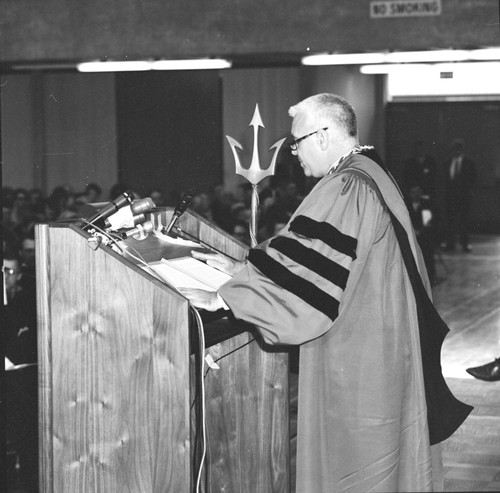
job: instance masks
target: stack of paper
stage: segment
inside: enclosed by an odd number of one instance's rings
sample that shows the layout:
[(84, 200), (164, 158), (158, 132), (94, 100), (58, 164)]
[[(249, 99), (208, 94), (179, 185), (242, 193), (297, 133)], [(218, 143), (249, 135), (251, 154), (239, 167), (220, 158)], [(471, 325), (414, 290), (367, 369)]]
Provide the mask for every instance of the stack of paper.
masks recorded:
[(195, 288), (210, 291), (215, 291), (232, 277), (210, 266), (205, 263), (192, 257), (182, 257), (168, 260), (164, 259), (159, 262), (153, 262), (148, 264), (163, 280), (177, 288)]

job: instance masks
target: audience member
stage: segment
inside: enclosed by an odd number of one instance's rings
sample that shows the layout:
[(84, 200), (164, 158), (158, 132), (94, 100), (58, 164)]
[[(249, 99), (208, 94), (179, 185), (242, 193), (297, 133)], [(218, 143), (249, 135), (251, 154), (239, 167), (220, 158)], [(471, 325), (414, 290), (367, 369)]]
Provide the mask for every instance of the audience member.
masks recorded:
[(48, 209), (48, 219), (51, 221), (55, 221), (73, 218), (74, 217), (78, 217), (78, 209), (75, 200), (74, 194), (66, 186), (58, 186), (54, 188), (47, 201)]
[(271, 179), (271, 187), (275, 189), (279, 187), (280, 184), (285, 183), (294, 183), (301, 196), (305, 196), (306, 192), (306, 179), (299, 161), (297, 157), (289, 153), (285, 145), (279, 153), (274, 175)]
[(211, 202), (210, 198), (207, 193), (201, 192), (195, 194), (190, 205), (190, 209), (206, 219), (210, 221), (213, 221), (211, 206)]
[(235, 202), (235, 198), (233, 193), (225, 190), (221, 185), (214, 188), (212, 202), (212, 216), (215, 223), (224, 230), (228, 232), (232, 231), (235, 221), (231, 212), (231, 208)]
[(112, 201), (118, 197), (120, 195), (125, 192), (129, 190), (129, 187), (122, 183), (118, 182), (111, 187), (109, 193), (109, 200)]
[(251, 245), (251, 241), (249, 227), (249, 223), (239, 220), (241, 221), (236, 221), (233, 227), (231, 234), (240, 241), (249, 247)]
[(30, 211), (30, 207), (27, 196), (28, 194), (27, 190), (23, 188), (19, 188), (14, 191), (14, 195), (11, 210), (10, 212), (11, 216), (11, 220), (15, 225), (24, 223), (27, 216), (31, 215)]
[(20, 250), (21, 266), (22, 271), (21, 286), (34, 290), (36, 285), (36, 267), (35, 263), (36, 259), (34, 227), (21, 240)]
[(47, 216), (47, 209), (46, 200), (44, 195), (42, 191), (38, 188), (32, 188), (28, 193), (28, 199), (30, 207), (36, 222), (40, 223), (45, 221)]
[(102, 188), (98, 184), (94, 183), (89, 183), (86, 187), (84, 192), (80, 194), (76, 197), (76, 201), (78, 205), (86, 204), (91, 203), (96, 203), (100, 202), (101, 197), (102, 193)]
[(241, 202), (246, 208), (250, 208), (252, 202), (253, 188), (250, 182), (245, 182), (238, 185), (238, 202)]
[(433, 208), (430, 199), (423, 195), (422, 191), (419, 185), (413, 185), (408, 189), (408, 194), (405, 198), (409, 212), (410, 218), (416, 234), (417, 240), (420, 246), (428, 274), (431, 284), (435, 284), (436, 280), (436, 272), (434, 255), (435, 245), (435, 239), (433, 223), (434, 215)]
[(15, 364), (37, 362), (36, 323), (36, 295), (34, 283), (22, 283), (23, 273), (20, 255), (8, 246), (4, 252), (3, 267), (5, 288), (4, 297), (4, 312), (6, 324), (5, 328), (6, 356)]
[(154, 203), (156, 207), (159, 207), (167, 205), (164, 192), (159, 188), (153, 188), (149, 190), (149, 192), (145, 196), (151, 198)]
[(38, 492), (38, 421), (37, 372), (36, 368), (37, 358), (37, 332), (36, 299), (35, 291), (21, 283), (22, 278), (21, 261), (16, 251), (8, 247), (4, 251), (3, 267), (4, 281), (4, 324), (2, 328), (5, 345), (5, 355), (9, 362), (16, 366), (5, 372), (6, 391), (5, 400), (5, 409), (7, 446), (13, 448), (19, 455), (20, 476), (22, 491)]
[(402, 182), (403, 194), (408, 195), (410, 188), (417, 185), (420, 189), (422, 197), (435, 201), (436, 179), (436, 162), (434, 158), (424, 152), (424, 145), (423, 141), (419, 140), (412, 145), (412, 155), (405, 161), (403, 169)]
[(243, 202), (238, 202), (232, 205), (231, 214), (235, 223), (241, 221), (246, 222), (244, 223), (250, 224), (251, 216), (251, 210), (250, 206), (246, 206)]
[(472, 190), (477, 178), (476, 164), (472, 159), (465, 155), (464, 150), (464, 144), (461, 139), (457, 139), (452, 143), (451, 152), (451, 157), (445, 162), (444, 177), (444, 193), (447, 224), (446, 241), (442, 246), (444, 250), (451, 251), (455, 249), (455, 244), (458, 238), (464, 252), (469, 252), (472, 250), (469, 240), (469, 215), (472, 198)]

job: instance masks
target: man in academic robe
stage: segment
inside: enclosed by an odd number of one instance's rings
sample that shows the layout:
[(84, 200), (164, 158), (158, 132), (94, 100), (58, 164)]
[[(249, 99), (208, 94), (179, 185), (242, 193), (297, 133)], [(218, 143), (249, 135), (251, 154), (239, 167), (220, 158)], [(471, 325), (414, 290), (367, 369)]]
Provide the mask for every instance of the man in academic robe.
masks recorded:
[(321, 179), (297, 209), (282, 231), (249, 251), (247, 262), (237, 265), (218, 255), (192, 253), (198, 258), (234, 276), (215, 293), (188, 289), (182, 291), (194, 306), (211, 311), (227, 306), (236, 318), (253, 323), (267, 343), (300, 345), (296, 491), (300, 493), (434, 491), (443, 488), (439, 442), (430, 438), (416, 301), (389, 211), (395, 216), (405, 232), (425, 288), (430, 291), (423, 261), (404, 202), (391, 178), (368, 156), (373, 148), (359, 146), (355, 111), (347, 101), (333, 94), (319, 94), (291, 107), (293, 141), (290, 148), (297, 156), (306, 175)]

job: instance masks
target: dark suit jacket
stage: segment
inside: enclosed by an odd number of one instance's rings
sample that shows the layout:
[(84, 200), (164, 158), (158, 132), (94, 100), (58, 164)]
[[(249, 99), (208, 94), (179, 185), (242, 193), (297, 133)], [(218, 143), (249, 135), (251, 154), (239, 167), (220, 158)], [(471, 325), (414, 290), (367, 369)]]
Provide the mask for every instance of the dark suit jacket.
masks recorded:
[(472, 189), (477, 178), (476, 166), (473, 160), (464, 155), (462, 156), (462, 164), (460, 170), (452, 181), (450, 175), (450, 167), (454, 158), (451, 158), (445, 162), (445, 193), (457, 196), (456, 195), (466, 198), (470, 197)]

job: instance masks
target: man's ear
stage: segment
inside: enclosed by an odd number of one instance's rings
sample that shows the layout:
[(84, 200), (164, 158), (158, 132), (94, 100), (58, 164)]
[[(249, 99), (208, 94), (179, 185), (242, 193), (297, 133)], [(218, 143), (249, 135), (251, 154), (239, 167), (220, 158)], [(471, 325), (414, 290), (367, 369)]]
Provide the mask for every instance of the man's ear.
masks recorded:
[(329, 142), (328, 135), (326, 130), (320, 130), (319, 132), (318, 130), (317, 138), (318, 138), (321, 150), (323, 151), (327, 150), (329, 146)]

